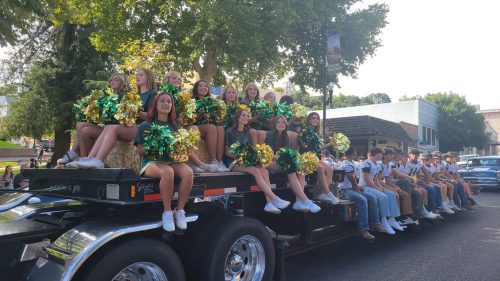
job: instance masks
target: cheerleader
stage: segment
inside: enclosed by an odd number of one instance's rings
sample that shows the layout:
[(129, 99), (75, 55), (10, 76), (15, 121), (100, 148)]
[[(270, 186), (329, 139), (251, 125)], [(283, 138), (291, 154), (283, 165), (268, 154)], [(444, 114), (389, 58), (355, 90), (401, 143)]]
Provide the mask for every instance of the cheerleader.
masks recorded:
[[(93, 146), (90, 152), (86, 158), (80, 158), (79, 160), (68, 163), (66, 166), (70, 165), (73, 167), (85, 169), (96, 168), (104, 168), (104, 162), (108, 155), (114, 147), (117, 140), (125, 141), (126, 142), (134, 140), (137, 133), (137, 126), (129, 126), (129, 127), (117, 124), (107, 124), (103, 129)], [(128, 77), (124, 74), (118, 74), (113, 76), (111, 85), (114, 90), (117, 85), (122, 85), (121, 89), (118, 93), (120, 101), (123, 97), (130, 89), (128, 85)], [(90, 138), (79, 138), (81, 148), (89, 145)], [(84, 137), (88, 136), (85, 131), (82, 131)], [(90, 129), (91, 127), (86, 127)]]
[(256, 84), (254, 83), (250, 83), (245, 87), (244, 92), (244, 94), (243, 98), (242, 103), (248, 105), (252, 102), (255, 101), (255, 102), (259, 100), (260, 99), (259, 94), (259, 90)]
[[(229, 171), (222, 161), (224, 153), (224, 128), (218, 124), (202, 124), (198, 123), (197, 126), (201, 134), (201, 138), (204, 139), (207, 145), (208, 152), (211, 163), (209, 164), (217, 166), (218, 170), (222, 172), (226, 172)], [(192, 97), (197, 100), (204, 97), (208, 97), (211, 98), (211, 95), (209, 91), (208, 83), (203, 80), (198, 80), (194, 85), (192, 91)], [(206, 120), (207, 116), (202, 116), (198, 113), (197, 123), (198, 122), (205, 117)]]
[(264, 209), (267, 212), (278, 214), (282, 211), (279, 210), (286, 208), (290, 203), (290, 202), (283, 200), (274, 194), (271, 189), (271, 186), (267, 169), (253, 166), (247, 167), (241, 167), (234, 161), (235, 157), (230, 149), (231, 145), (237, 142), (246, 145), (250, 144), (255, 145), (249, 133), (249, 129), (248, 125), (249, 119), (249, 113), (245, 110), (239, 110), (234, 114), (233, 121), (233, 126), (226, 130), (225, 139), (225, 153), (228, 158), (227, 163), (228, 167), (231, 171), (244, 172), (252, 175), (260, 189), (264, 192), (267, 202)]
[(276, 101), (276, 97), (277, 98), (275, 93), (271, 91), (271, 92), (266, 93), (264, 96), (264, 100), (268, 101), (272, 103), (274, 103)]
[(234, 113), (238, 108), (239, 103), (238, 100), (238, 95), (236, 89), (232, 86), (229, 86), (225, 87), (221, 95), (222, 102), (223, 101), (226, 105), (226, 114), (224, 122), (224, 128), (227, 129), (231, 127), (232, 125), (232, 118)]
[[(211, 172), (225, 171), (226, 167), (224, 165), (223, 170), (218, 164), (212, 165), (202, 162), (196, 154), (192, 152), (189, 157), (189, 160), (194, 164), (190, 164), (190, 168), (196, 173)], [(171, 71), (166, 73), (162, 81), (164, 83), (170, 84), (182, 90), (183, 85), (183, 81), (182, 77), (180, 73), (176, 71)], [(184, 128), (198, 131), (198, 127), (194, 125), (189, 125)], [(208, 130), (207, 133), (210, 135), (215, 134), (215, 131)], [(208, 146), (208, 141), (207, 144)]]
[[(296, 200), (292, 207), (295, 210), (316, 213), (322, 209), (310, 200), (308, 198), (304, 192), (305, 182), (305, 177), (297, 171), (287, 173), (288, 182), (296, 197)], [(298, 146), (291, 147), (287, 129), (288, 125), (285, 116), (279, 115), (271, 121), (271, 130), (267, 132), (265, 143), (269, 145), (273, 150), (276, 153), (282, 148), (290, 147), (295, 150), (297, 150)], [(270, 167), (268, 167), (270, 172), (281, 172), (281, 168), (274, 160)]]
[[(63, 157), (57, 160), (57, 163), (70, 168), (78, 168), (77, 163), (78, 156), (80, 156), (82, 160), (86, 160), (94, 142), (96, 142), (103, 130), (103, 128), (95, 124), (88, 122), (78, 122), (76, 126), (76, 134), (73, 146)], [(109, 80), (109, 85), (112, 91), (117, 93), (120, 97), (131, 90), (128, 82), (128, 78), (125, 74), (119, 73), (114, 73)]]
[[(155, 98), (149, 114), (149, 120), (142, 123), (139, 128), (135, 141), (138, 154), (144, 158), (141, 167), (141, 175), (148, 177), (160, 179), (159, 186), (164, 210), (162, 216), (163, 230), (170, 232), (174, 231), (176, 226), (182, 230), (187, 229), (184, 207), (188, 199), (191, 190), (194, 178), (192, 170), (186, 164), (182, 163), (172, 162), (167, 156), (163, 156), (163, 160), (155, 161), (151, 160), (150, 156), (144, 148), (145, 135), (153, 124), (165, 126), (172, 131), (178, 129), (173, 98), (170, 93), (162, 93), (157, 94)], [(171, 204), (174, 193), (174, 177), (180, 178), (177, 207), (173, 212)]]
[[(322, 161), (319, 161), (318, 166), (316, 170), (319, 184), (323, 191), (318, 197), (319, 200), (329, 203), (334, 205), (339, 203), (339, 201), (330, 190), (330, 186), (332, 182), (333, 173), (333, 169), (326, 163)], [(321, 127), (320, 122), (320, 117), (318, 113), (312, 112), (307, 116), (306, 121), (306, 125), (304, 129), (301, 133), (302, 135), (306, 130), (310, 129), (314, 132), (322, 139)], [(301, 141), (301, 138), (299, 134), (299, 144), (300, 152), (312, 151), (320, 157), (321, 151), (325, 149), (329, 146), (328, 144), (321, 147), (315, 148), (308, 146), (308, 144)]]
[(137, 124), (143, 121), (147, 120), (148, 112), (153, 101), (157, 93), (157, 84), (153, 72), (148, 69), (142, 68), (138, 70), (136, 77), (136, 84), (138, 92), (139, 92), (142, 104), (142, 109), (139, 113), (139, 119), (137, 120)]

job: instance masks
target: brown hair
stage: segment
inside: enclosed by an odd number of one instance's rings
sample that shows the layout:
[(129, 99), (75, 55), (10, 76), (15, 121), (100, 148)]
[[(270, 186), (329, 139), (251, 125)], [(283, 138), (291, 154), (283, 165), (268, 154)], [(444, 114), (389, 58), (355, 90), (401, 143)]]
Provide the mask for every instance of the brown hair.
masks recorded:
[[(279, 115), (277, 116), (271, 120), (270, 125), (271, 131), (275, 134), (276, 138), (275, 137), (275, 142), (277, 149), (287, 146), (289, 146), (289, 140), (287, 130), (288, 132), (288, 123), (286, 119), (283, 115)], [(285, 130), (280, 134), (277, 129), (276, 127), (279, 120), (279, 119), (283, 119), (285, 123)]]
[[(232, 125), (231, 129), (234, 133), (237, 130), (239, 122), (239, 119), (242, 114), (244, 111), (248, 113), (247, 111), (243, 109), (238, 109), (233, 116), (232, 122), (233, 120), (233, 125)], [(248, 124), (247, 123), (244, 127), (244, 131), (247, 132), (248, 132), (250, 128)]]
[(235, 92), (236, 98), (234, 102), (234, 105), (237, 105), (238, 103), (238, 93), (234, 87), (232, 86), (226, 86), (223, 91), (221, 95), (221, 98), (227, 105), (226, 94), (229, 88), (232, 88)]
[[(149, 69), (143, 68), (141, 68), (137, 71), (143, 71), (147, 79), (147, 86), (149, 90), (158, 90), (154, 75), (153, 71)], [(140, 88), (136, 84), (138, 92), (140, 92)]]
[(192, 97), (196, 99), (200, 98), (199, 97), (198, 88), (200, 83), (203, 82), (207, 85), (208, 91), (206, 95), (206, 97), (211, 97), (209, 86), (209, 84), (204, 80), (199, 80), (194, 83), (192, 91)]
[(321, 127), (321, 121), (317, 127), (313, 127), (310, 125), (310, 121), (314, 115), (319, 116), (317, 117), (321, 120), (319, 113), (313, 112), (309, 113), (309, 114), (306, 119), (306, 127), (309, 127), (313, 129), (317, 132), (319, 136), (323, 137)]

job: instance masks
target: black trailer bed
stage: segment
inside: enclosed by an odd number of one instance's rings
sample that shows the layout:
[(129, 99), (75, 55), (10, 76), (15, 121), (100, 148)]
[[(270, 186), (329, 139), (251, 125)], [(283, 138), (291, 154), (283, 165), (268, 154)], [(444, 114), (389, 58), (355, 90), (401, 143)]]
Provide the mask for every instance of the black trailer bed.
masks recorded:
[[(107, 168), (86, 170), (76, 169), (35, 169), (25, 170), (30, 182), (29, 190), (47, 195), (83, 200), (125, 205), (147, 203), (161, 200), (158, 186), (159, 180), (148, 178), (141, 178), (133, 169), (119, 169)], [(234, 172), (214, 173), (195, 174), (193, 188), (190, 197), (198, 197), (230, 193), (234, 194), (255, 191), (259, 190), (252, 176), (244, 173)], [(271, 180), (274, 187), (281, 188), (286, 187), (286, 175), (272, 175)], [(177, 179), (175, 188), (177, 192)]]

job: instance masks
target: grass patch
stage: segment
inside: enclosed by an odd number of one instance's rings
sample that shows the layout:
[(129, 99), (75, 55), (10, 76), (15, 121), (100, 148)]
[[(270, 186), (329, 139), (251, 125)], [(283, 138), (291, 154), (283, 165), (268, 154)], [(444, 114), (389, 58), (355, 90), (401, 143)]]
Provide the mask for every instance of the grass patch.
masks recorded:
[(15, 144), (5, 141), (0, 141), (0, 148), (23, 148), (23, 147), (17, 144)]

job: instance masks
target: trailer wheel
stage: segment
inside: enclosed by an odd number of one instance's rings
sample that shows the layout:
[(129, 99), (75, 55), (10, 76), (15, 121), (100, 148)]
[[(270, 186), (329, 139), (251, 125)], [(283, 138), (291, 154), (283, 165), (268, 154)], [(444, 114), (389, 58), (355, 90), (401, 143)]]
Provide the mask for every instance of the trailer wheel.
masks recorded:
[(219, 226), (210, 236), (210, 240), (206, 240), (207, 244), (205, 259), (201, 264), (201, 276), (207, 278), (203, 280), (211, 281), (230, 280), (252, 281), (263, 280), (271, 280), (273, 275), (275, 260), (275, 255), (273, 243), (266, 228), (259, 222), (254, 219), (246, 218), (232, 218), (227, 220), (226, 219), (224, 224)]
[(134, 280), (176, 281), (185, 281), (185, 276), (182, 264), (176, 253), (165, 244), (159, 241), (151, 239), (135, 239), (121, 244), (102, 254), (93, 264), (84, 280), (89, 281), (111, 281)]

